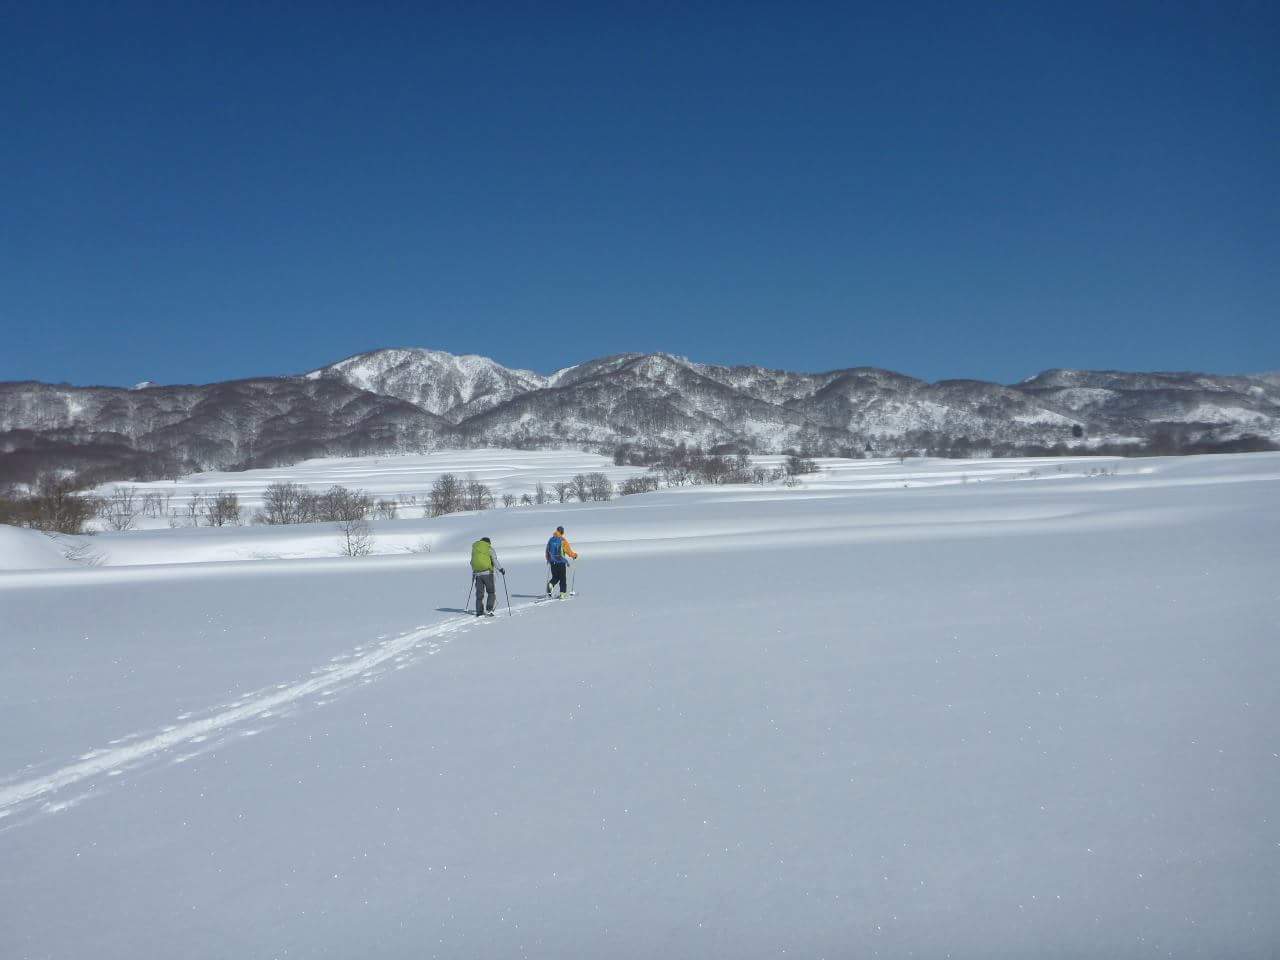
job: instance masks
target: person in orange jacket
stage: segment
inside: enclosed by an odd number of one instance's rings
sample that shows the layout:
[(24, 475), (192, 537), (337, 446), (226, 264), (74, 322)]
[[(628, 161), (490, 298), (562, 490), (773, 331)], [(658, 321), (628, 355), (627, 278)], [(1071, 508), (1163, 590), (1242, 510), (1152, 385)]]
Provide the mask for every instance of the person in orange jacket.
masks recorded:
[(546, 552), (546, 560), (550, 567), (551, 577), (547, 584), (546, 593), (549, 598), (552, 594), (553, 587), (558, 585), (560, 599), (566, 599), (568, 595), (567, 576), (568, 559), (577, 559), (579, 555), (572, 548), (566, 537), (563, 526), (559, 526), (547, 543)]

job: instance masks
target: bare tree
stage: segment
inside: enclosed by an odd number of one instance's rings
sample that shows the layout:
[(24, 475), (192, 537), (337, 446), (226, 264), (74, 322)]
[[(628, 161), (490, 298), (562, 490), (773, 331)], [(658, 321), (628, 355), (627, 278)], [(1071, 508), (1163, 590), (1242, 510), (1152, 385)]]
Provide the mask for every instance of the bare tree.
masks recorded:
[(208, 525), (212, 527), (220, 527), (230, 525), (238, 527), (241, 523), (241, 509), (237, 494), (230, 491), (220, 491), (205, 500), (203, 507), (203, 514)]
[(96, 499), (78, 492), (80, 488), (75, 480), (47, 474), (37, 481), (35, 494), (27, 506), (30, 527), (45, 531), (78, 534), (84, 531), (84, 526), (98, 509)]
[(143, 502), (134, 486), (116, 486), (106, 498), (100, 501), (99, 516), (108, 529), (114, 531), (126, 531), (133, 528), (139, 515), (143, 512)]
[(585, 502), (589, 499), (590, 487), (589, 481), (586, 475), (579, 473), (574, 476), (571, 480), (571, 494), (581, 502)]
[(374, 539), (367, 521), (362, 517), (340, 520), (337, 525), (340, 536), (339, 548), (342, 555), (350, 557), (360, 557), (367, 556), (372, 550)]
[(560, 503), (565, 503), (570, 499), (572, 488), (572, 484), (566, 481), (558, 482), (554, 485), (555, 493)]
[(540, 480), (536, 485), (533, 497), (533, 502), (539, 505), (545, 504), (549, 498), (548, 490)]
[(470, 477), (465, 485), (464, 496), (464, 510), (478, 511), (492, 508), (494, 504), (494, 498), (489, 486)]
[(510, 508), (514, 506), (517, 499), (515, 495), (511, 493), (504, 493), (501, 498), (504, 508)]
[(529, 493), (525, 493), (521, 495), (520, 500), (521, 505), (525, 506), (532, 505), (534, 502), (533, 497)]
[(587, 491), (592, 501), (608, 501), (612, 499), (614, 494), (614, 485), (603, 472), (594, 472), (587, 475)]
[(335, 484), (319, 498), (319, 520), (341, 522), (367, 519), (373, 508), (373, 498), (362, 490), (354, 490)]
[(463, 485), (456, 475), (448, 472), (439, 476), (431, 488), (428, 508), (430, 516), (435, 517), (463, 510), (464, 492)]
[(628, 478), (621, 485), (619, 491), (620, 495), (625, 496), (651, 492), (658, 489), (658, 480), (656, 476), (647, 474)]
[(193, 493), (188, 503), (186, 519), (189, 526), (196, 527), (200, 526), (201, 519), (207, 516), (208, 508), (208, 498), (201, 490)]
[(267, 486), (263, 495), (263, 507), (254, 517), (254, 522), (263, 524), (280, 525), (304, 522), (303, 512), (308, 492), (305, 488), (295, 483), (284, 481), (277, 481)]
[(323, 521), (328, 517), (324, 502), (325, 494), (321, 494), (304, 487), (299, 498), (297, 506), (298, 523)]
[(397, 500), (385, 499), (379, 499), (376, 504), (374, 510), (374, 514), (377, 519), (386, 520), (395, 520), (397, 515), (398, 505)]

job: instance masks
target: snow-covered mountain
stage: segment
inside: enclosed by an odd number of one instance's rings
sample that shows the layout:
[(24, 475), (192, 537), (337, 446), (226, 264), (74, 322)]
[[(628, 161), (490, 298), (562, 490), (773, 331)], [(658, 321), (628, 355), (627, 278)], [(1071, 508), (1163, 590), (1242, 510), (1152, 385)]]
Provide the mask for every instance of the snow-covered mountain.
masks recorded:
[(1177, 443), (1222, 443), (1252, 436), (1280, 442), (1280, 379), (1274, 376), (1050, 370), (1011, 386), (972, 380), (924, 381), (884, 369), (859, 367), (812, 373), (700, 363), (668, 354), (623, 354), (586, 361), (547, 375), (505, 367), (489, 358), (402, 347), (363, 353), (301, 375), (191, 386), (79, 387), (28, 382), (0, 383), (0, 481), (29, 478), (46, 469), (101, 469), (115, 476), (153, 476), (193, 470), (269, 466), (310, 456), (421, 450), (439, 446), (614, 449), (618, 444), (666, 448), (679, 444), (767, 453), (799, 448), (817, 453), (893, 453), (901, 449), (957, 452), (1123, 442), (1174, 436)]
[(972, 443), (1051, 446), (1059, 443), (1120, 441), (1175, 428), (1189, 440), (1221, 441), (1252, 433), (1280, 441), (1280, 388), (1265, 379), (1197, 374), (1134, 374), (1082, 371), (1051, 371), (1012, 387), (975, 380), (924, 381), (887, 370), (866, 367), (807, 374), (750, 366), (729, 367), (699, 363), (667, 354), (628, 354), (589, 362), (559, 375), (552, 386), (524, 393), (458, 424), (471, 442), (538, 446), (569, 441), (586, 444), (634, 443), (661, 446), (684, 442), (708, 447), (730, 445), (765, 453), (800, 447), (824, 451), (870, 450), (883, 453), (902, 447), (942, 447), (962, 438)]
[(475, 355), (456, 356), (448, 353), (419, 348), (391, 348), (362, 353), (305, 374), (308, 379), (335, 378), (362, 390), (407, 401), (455, 423), (527, 392), (546, 387), (550, 380), (529, 370), (509, 369), (488, 358)]
[(1042, 402), (1058, 406), (1077, 416), (1109, 424), (1111, 428), (1142, 434), (1148, 424), (1216, 425), (1233, 431), (1275, 436), (1277, 411), (1280, 407), (1280, 379), (1264, 375), (1256, 377), (1183, 373), (1139, 373), (1056, 369), (1044, 372), (1018, 385), (1018, 390)]
[(356, 389), (338, 379), (292, 378), (235, 381), (196, 386), (155, 386), (142, 390), (108, 387), (76, 387), (28, 382), (0, 383), (0, 481), (29, 480), (47, 470), (103, 471), (103, 475), (139, 478), (170, 476), (208, 468), (290, 463), (311, 456), (369, 453), (427, 447), (451, 430), (446, 420), (405, 401)]

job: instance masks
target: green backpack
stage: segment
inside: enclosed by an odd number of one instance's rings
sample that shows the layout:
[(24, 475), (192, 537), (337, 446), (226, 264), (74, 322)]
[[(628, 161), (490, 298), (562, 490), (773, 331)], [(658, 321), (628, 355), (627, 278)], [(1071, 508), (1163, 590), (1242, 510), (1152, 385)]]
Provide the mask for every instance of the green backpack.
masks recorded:
[(472, 544), (471, 561), (471, 569), (476, 573), (492, 572), (494, 568), (491, 544), (481, 539)]

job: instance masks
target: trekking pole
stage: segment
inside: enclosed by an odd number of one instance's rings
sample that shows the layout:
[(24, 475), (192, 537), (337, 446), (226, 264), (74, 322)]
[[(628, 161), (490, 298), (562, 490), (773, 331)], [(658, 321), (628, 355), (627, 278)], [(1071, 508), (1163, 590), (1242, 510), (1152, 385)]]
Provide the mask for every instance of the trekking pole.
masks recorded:
[(506, 579), (505, 572), (502, 572), (502, 577), (504, 588), (504, 593), (508, 605), (509, 617), (514, 615), (511, 608), (509, 593)]
[(575, 559), (570, 576), (570, 587), (569, 592), (571, 596), (576, 595), (575, 584), (576, 586), (576, 568), (579, 562)]
[(463, 611), (466, 612), (469, 610), (469, 603), (471, 592), (475, 585), (475, 578), (473, 573), (469, 581), (469, 587), (467, 593), (466, 599), (464, 600)]

